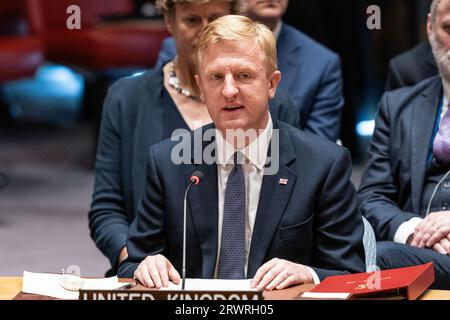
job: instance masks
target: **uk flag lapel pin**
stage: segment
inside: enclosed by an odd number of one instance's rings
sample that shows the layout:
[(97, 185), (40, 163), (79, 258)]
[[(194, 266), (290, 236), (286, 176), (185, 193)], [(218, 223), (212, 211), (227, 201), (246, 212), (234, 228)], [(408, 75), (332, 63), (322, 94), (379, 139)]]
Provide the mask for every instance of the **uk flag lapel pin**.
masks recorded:
[(288, 182), (289, 180), (285, 178), (280, 178), (279, 183), (279, 185), (288, 185)]

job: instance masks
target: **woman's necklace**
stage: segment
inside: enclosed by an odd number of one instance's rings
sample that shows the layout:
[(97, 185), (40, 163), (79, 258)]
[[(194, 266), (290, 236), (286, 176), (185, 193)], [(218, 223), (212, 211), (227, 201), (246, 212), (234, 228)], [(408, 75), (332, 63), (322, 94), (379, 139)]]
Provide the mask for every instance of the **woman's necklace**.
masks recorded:
[(190, 91), (186, 89), (180, 87), (180, 81), (177, 76), (175, 70), (175, 66), (174, 62), (171, 62), (171, 68), (169, 80), (169, 85), (173, 88), (179, 93), (185, 96), (198, 102), (202, 102), (199, 96), (192, 95)]

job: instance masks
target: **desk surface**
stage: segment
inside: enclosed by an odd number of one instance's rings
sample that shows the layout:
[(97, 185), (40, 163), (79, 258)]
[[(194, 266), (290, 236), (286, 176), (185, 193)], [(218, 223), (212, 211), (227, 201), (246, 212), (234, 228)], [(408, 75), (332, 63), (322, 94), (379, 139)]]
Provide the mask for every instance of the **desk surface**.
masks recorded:
[(0, 300), (11, 300), (19, 293), (20, 293), (22, 286), (22, 278), (16, 277), (18, 278), (8, 277), (0, 277)]
[[(12, 300), (16, 295), (20, 293), (22, 286), (22, 277), (0, 277), (0, 300)], [(310, 290), (314, 285), (299, 285), (301, 286), (296, 286), (283, 290), (279, 291), (265, 292), (264, 295), (265, 299), (270, 300), (290, 300), (297, 296), (300, 292), (304, 292)], [(450, 300), (450, 291), (444, 290), (428, 290), (421, 296), (420, 300)]]

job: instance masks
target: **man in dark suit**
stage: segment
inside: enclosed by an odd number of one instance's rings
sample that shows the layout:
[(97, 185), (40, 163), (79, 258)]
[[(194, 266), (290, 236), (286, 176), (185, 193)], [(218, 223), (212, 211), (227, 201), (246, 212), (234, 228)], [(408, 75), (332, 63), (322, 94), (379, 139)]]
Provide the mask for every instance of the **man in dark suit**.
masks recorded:
[[(342, 77), (339, 57), (334, 53), (309, 37), (305, 34), (282, 22), (282, 17), (288, 6), (288, 0), (242, 0), (244, 13), (254, 20), (263, 23), (273, 31), (277, 39), (278, 67), (282, 74), (282, 79), (280, 85), (280, 91), (287, 92), (292, 96), (296, 107), (300, 115), (301, 129), (318, 135), (335, 142), (340, 136), (341, 113), (344, 103)], [(170, 60), (175, 54), (175, 46), (172, 38), (164, 40), (158, 63), (163, 63)]]
[(388, 91), (394, 90), (406, 86), (412, 86), (425, 79), (438, 75), (438, 71), (431, 47), (428, 41), (424, 41), (413, 48), (395, 57), (390, 60), (385, 90)]
[[(209, 117), (206, 106), (198, 105), (196, 99), (184, 97), (182, 93), (173, 89), (169, 82), (177, 79), (176, 72), (184, 74), (194, 81), (195, 71), (190, 68), (194, 61), (190, 62), (195, 53), (195, 47), (191, 45), (198, 37), (207, 21), (232, 12), (238, 4), (238, 0), (230, 0), (228, 5), (222, 0), (191, 0), (188, 4), (186, 1), (158, 0), (158, 7), (165, 7), (166, 24), (174, 34), (181, 51), (177, 61), (172, 61), (174, 68), (170, 66), (153, 68), (141, 74), (120, 79), (111, 86), (105, 99), (98, 145), (95, 169), (95, 181), (91, 206), (89, 213), (89, 226), (92, 238), (99, 249), (110, 261), (111, 269), (106, 276), (116, 275), (119, 263), (127, 257), (126, 244), (129, 227), (136, 215), (138, 202), (143, 193), (145, 184), (145, 167), (148, 147), (170, 137), (173, 131), (180, 128), (187, 129), (202, 126), (195, 121), (205, 121), (205, 114)], [(270, 110), (272, 118), (298, 126), (299, 120), (291, 101), (287, 95), (278, 94), (276, 98), (270, 100)], [(184, 66), (189, 72), (178, 70), (177, 64)], [(198, 23), (185, 25), (186, 20), (193, 20)], [(191, 90), (190, 86), (179, 83), (180, 87)], [(190, 100), (194, 103), (191, 107), (186, 107)]]
[(449, 60), (450, 38), (446, 30), (446, 22), (450, 17), (450, 0), (434, 0), (427, 22), (428, 35), (440, 72), (440, 76), (427, 79), (412, 87), (404, 88), (386, 93), (381, 100), (371, 147), (369, 152), (370, 156), (367, 170), (363, 176), (359, 192), (362, 212), (372, 224), (379, 242), (377, 246), (377, 263), (383, 269), (395, 268), (420, 264), (433, 261), (437, 278), (434, 287), (450, 289), (450, 210), (450, 113), (448, 109), (450, 94), (450, 64)]
[(303, 132), (282, 122), (272, 121), (268, 111), (268, 100), (274, 96), (281, 76), (276, 67), (276, 49), (274, 36), (268, 28), (242, 16), (224, 16), (209, 24), (197, 44), (197, 82), (214, 124), (183, 135), (183, 139), (166, 140), (152, 147), (147, 160), (147, 180), (144, 195), (140, 203), (137, 217), (131, 225), (127, 247), (129, 256), (119, 267), (119, 276), (134, 277), (147, 286), (159, 288), (180, 280), (183, 246), (183, 197), (191, 174), (200, 170), (204, 176), (200, 185), (192, 187), (188, 198), (187, 237), (187, 276), (192, 278), (253, 279), (251, 284), (259, 289), (282, 289), (291, 285), (303, 283), (317, 283), (328, 275), (364, 271), (363, 224), (357, 208), (355, 189), (349, 179), (351, 174), (351, 161), (348, 151), (320, 137)]

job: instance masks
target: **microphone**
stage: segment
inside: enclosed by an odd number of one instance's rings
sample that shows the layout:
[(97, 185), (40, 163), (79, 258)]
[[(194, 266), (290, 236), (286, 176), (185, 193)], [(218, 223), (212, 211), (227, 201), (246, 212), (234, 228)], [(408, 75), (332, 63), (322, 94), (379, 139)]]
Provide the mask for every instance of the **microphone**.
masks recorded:
[(189, 184), (186, 190), (184, 197), (184, 202), (183, 225), (183, 250), (182, 273), (182, 290), (185, 290), (186, 272), (186, 237), (187, 231), (186, 233), (187, 223), (187, 196), (192, 186), (200, 184), (201, 181), (203, 177), (203, 173), (200, 171), (195, 171), (189, 178), (190, 183)]

